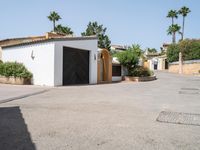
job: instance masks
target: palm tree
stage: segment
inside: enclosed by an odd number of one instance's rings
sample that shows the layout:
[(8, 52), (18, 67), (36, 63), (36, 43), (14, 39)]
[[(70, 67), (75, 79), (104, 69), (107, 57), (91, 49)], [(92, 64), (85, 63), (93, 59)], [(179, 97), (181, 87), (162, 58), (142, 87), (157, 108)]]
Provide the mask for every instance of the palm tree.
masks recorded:
[(182, 30), (181, 36), (181, 40), (185, 39), (184, 38), (184, 30), (185, 22), (185, 18), (187, 15), (188, 14), (192, 11), (188, 8), (184, 6), (184, 7), (181, 8), (178, 12), (179, 14), (183, 16)]
[(179, 33), (181, 28), (178, 24), (174, 24), (174, 25), (169, 26), (168, 31), (167, 29), (168, 35), (173, 35), (172, 43), (176, 43), (176, 33), (178, 32)]
[(53, 13), (52, 11), (48, 17), (49, 20), (53, 22), (53, 30), (55, 33), (55, 29), (56, 27), (55, 22), (61, 19), (61, 18), (58, 13), (57, 14), (54, 10)]
[(178, 12), (175, 10), (170, 10), (168, 13), (167, 18), (171, 18), (172, 20), (172, 25), (174, 25), (174, 19), (177, 18), (178, 18)]
[[(172, 19), (172, 23), (171, 26), (175, 25), (174, 24), (174, 19), (177, 18), (178, 18), (178, 12), (175, 10), (170, 10), (168, 13), (167, 18), (171, 18)], [(172, 35), (172, 41), (174, 41), (175, 37), (175, 35), (173, 31), (171, 35)]]
[(72, 29), (66, 26), (63, 26), (59, 24), (59, 26), (58, 24), (55, 28), (55, 32), (56, 32), (67, 35), (72, 35), (73, 33), (73, 31), (71, 30)]

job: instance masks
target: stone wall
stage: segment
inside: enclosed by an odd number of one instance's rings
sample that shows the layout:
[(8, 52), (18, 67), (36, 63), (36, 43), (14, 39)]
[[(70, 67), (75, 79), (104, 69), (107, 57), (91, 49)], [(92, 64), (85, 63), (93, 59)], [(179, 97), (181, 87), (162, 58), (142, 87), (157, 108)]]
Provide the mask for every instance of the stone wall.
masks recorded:
[[(189, 75), (199, 74), (200, 68), (200, 60), (191, 60), (189, 61), (184, 61), (183, 66), (183, 74), (191, 74)], [(174, 62), (170, 64), (169, 65), (169, 72), (176, 73), (180, 72), (179, 71), (179, 64), (178, 62)]]

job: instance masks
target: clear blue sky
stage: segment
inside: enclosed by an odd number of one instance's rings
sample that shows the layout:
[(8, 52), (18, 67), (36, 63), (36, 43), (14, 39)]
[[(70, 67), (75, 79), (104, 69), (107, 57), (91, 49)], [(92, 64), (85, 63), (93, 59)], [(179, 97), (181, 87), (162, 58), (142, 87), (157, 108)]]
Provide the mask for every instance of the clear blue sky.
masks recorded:
[[(188, 38), (200, 38), (200, 0), (1, 0), (0, 7), (0, 39), (28, 36), (37, 35), (41, 35), (48, 31), (52, 31), (52, 23), (48, 21), (47, 17), (50, 12), (54, 10), (59, 13), (62, 19), (59, 23), (70, 26), (78, 37), (85, 29), (89, 21), (96, 21), (108, 28), (107, 32), (113, 44), (129, 45), (132, 44), (140, 44), (142, 48), (151, 47), (160, 48), (163, 42), (171, 42), (171, 37), (166, 35), (166, 31), (172, 20), (165, 18), (169, 9), (178, 9), (184, 6), (189, 7), (192, 11), (186, 19), (185, 36)], [(181, 23), (181, 18), (177, 21)]]

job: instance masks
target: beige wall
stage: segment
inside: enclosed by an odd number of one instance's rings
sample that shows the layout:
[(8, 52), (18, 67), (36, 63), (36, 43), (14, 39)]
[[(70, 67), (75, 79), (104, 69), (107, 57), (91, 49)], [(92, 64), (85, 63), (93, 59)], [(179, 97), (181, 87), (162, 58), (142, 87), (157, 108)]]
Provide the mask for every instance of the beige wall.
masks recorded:
[[(200, 63), (192, 63), (190, 64), (184, 64), (183, 67), (183, 74), (198, 74), (200, 69)], [(169, 72), (176, 73), (180, 72), (179, 71), (179, 65), (177, 64), (170, 64), (169, 67)]]

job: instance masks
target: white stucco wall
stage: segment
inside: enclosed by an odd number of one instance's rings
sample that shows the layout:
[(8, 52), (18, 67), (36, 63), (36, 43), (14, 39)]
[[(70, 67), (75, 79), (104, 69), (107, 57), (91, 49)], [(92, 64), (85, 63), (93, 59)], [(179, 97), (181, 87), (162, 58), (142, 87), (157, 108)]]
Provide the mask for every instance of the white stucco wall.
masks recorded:
[(76, 48), (84, 50), (88, 50), (89, 52), (89, 83), (92, 84), (96, 84), (97, 82), (97, 48), (98, 50), (97, 43), (97, 39), (94, 39), (90, 40), (84, 40), (60, 41), (55, 42), (55, 68), (54, 66), (55, 70), (54, 75), (55, 76), (54, 83), (55, 86), (59, 86), (62, 85), (63, 75), (63, 47), (69, 47)]
[(2, 60), (2, 48), (0, 46), (0, 60)]
[[(16, 61), (22, 63), (26, 66), (29, 71), (33, 73), (33, 84), (35, 85), (58, 86), (62, 86), (63, 82), (63, 47), (70, 47), (89, 51), (89, 83), (92, 84), (96, 84), (97, 82), (97, 39), (93, 39), (89, 40), (88, 39), (86, 40), (81, 40), (57, 41), (42, 43), (28, 45), (3, 48), (2, 59), (4, 62), (9, 61)], [(32, 57), (30, 56), (34, 56), (34, 60)]]
[(150, 66), (149, 67), (150, 70), (154, 70), (154, 63), (156, 60), (158, 64), (157, 69), (158, 70), (165, 70), (164, 66), (165, 64), (164, 60), (165, 61), (163, 58), (155, 58), (157, 57), (153, 58), (149, 60), (148, 61)]
[[(2, 59), (4, 62), (9, 61), (15, 61), (23, 63), (27, 68), (29, 71), (33, 73), (33, 84), (35, 85), (39, 85), (54, 86), (54, 43), (42, 43), (38, 44), (35, 44), (22, 46), (18, 46), (7, 48), (3, 48), (2, 57)], [(34, 56), (34, 59), (30, 56)]]

